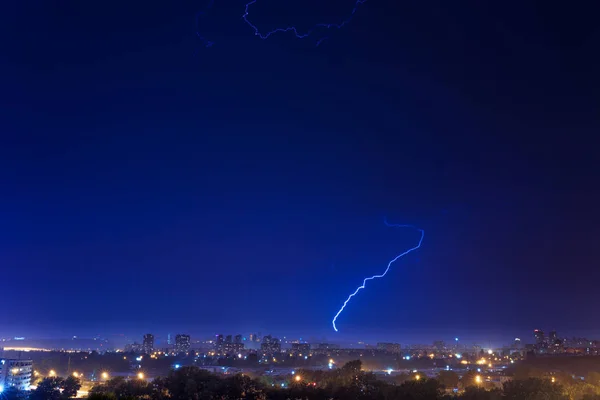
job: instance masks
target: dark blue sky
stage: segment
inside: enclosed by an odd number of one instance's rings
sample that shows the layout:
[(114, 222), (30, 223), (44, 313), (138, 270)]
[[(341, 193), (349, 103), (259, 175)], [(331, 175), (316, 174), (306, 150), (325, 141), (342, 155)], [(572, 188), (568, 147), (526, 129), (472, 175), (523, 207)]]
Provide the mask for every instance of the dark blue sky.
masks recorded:
[[(205, 8), (204, 2), (79, 2), (1, 5), (0, 100), (0, 258), (3, 316), (0, 334), (44, 336), (187, 331), (195, 333), (254, 331), (347, 338), (393, 338), (404, 342), (439, 338), (507, 338), (526, 334), (537, 327), (571, 333), (600, 333), (596, 320), (600, 226), (600, 172), (596, 143), (600, 125), (599, 30), (591, 6), (509, 1), (497, 4), (368, 0), (346, 27), (301, 40), (284, 33), (263, 41), (240, 19), (245, 3), (218, 0), (201, 21), (201, 31), (216, 44), (207, 50), (196, 38), (194, 16)], [(324, 19), (341, 20), (352, 6), (350, 1), (290, 3), (285, 8), (273, 0), (260, 0), (251, 11), (254, 23), (268, 29), (294, 22), (305, 28)], [(383, 218), (425, 229), (423, 248), (395, 264), (387, 278), (369, 283), (337, 320), (341, 333), (333, 334), (330, 319), (364, 277), (383, 271), (388, 260), (418, 242), (418, 231), (385, 228)]]

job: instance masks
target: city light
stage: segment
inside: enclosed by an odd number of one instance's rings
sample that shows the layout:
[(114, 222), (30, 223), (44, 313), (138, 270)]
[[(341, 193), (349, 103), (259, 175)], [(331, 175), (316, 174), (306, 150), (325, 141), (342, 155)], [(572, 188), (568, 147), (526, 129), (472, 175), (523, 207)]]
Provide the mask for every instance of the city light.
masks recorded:
[(19, 371), (19, 369), (17, 368), (13, 368), (12, 367), (11, 372), (13, 375), (18, 373)]
[(418, 373), (416, 376), (415, 374), (415, 378), (417, 381), (421, 379), (421, 377)]
[(104, 371), (106, 372), (102, 372), (101, 375), (102, 379), (106, 379), (105, 380), (109, 378), (109, 376), (108, 372)]
[(554, 376), (551, 377), (551, 382), (554, 383), (556, 382), (554, 381), (556, 381)]
[(487, 353), (490, 355), (494, 354), (493, 353), (493, 350), (492, 349), (488, 349)]
[(74, 372), (72, 373), (73, 377), (78, 378), (79, 376), (80, 375), (76, 372)]
[(54, 370), (50, 370), (49, 372), (49, 376), (53, 377), (56, 376), (56, 372)]
[(140, 372), (137, 375), (138, 379), (143, 380), (145, 377), (144, 373)]
[(296, 383), (297, 382), (301, 381), (301, 376), (297, 375), (296, 375), (294, 379), (295, 379)]
[(476, 383), (479, 384), (481, 383), (482, 379), (480, 375), (477, 375), (475, 378)]
[(176, 369), (178, 369), (182, 366), (179, 364), (175, 364), (174, 367)]

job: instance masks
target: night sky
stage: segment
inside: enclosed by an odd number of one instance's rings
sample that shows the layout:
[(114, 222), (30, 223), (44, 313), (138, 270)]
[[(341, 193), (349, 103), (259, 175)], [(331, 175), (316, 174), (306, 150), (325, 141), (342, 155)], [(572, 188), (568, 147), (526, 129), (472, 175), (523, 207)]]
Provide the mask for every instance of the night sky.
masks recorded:
[[(0, 283), (3, 307), (0, 334), (44, 337), (189, 332), (195, 335), (238, 332), (326, 338), (330, 341), (392, 339), (404, 342), (428, 342), (433, 339), (506, 340), (519, 335), (530, 341), (533, 328), (600, 337), (597, 288), (600, 276), (600, 169), (598, 151), (600, 124), (600, 31), (593, 3), (368, 0), (342, 30), (319, 31), (305, 40), (283, 33), (261, 41), (243, 21), (244, 1), (217, 0), (200, 21), (200, 31), (216, 44), (206, 49), (196, 35), (195, 15), (205, 9), (206, 1), (151, 2), (133, 1), (4, 2), (0, 7)], [(351, 0), (291, 2), (260, 0), (250, 9), (253, 22), (266, 30), (293, 23), (304, 29), (317, 22), (344, 19), (354, 4)], [(384, 218), (426, 230), (422, 248), (395, 263), (386, 278), (370, 282), (338, 319), (339, 334), (332, 331), (331, 320), (345, 299), (367, 276), (382, 272), (390, 259), (419, 242), (419, 231), (385, 227)]]

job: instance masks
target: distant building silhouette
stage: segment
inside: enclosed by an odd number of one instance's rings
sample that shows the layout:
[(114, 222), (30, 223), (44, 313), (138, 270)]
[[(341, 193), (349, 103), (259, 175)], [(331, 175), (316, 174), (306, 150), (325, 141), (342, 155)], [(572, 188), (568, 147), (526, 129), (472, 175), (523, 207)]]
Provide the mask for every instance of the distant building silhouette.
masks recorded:
[(185, 353), (189, 351), (191, 346), (191, 342), (190, 335), (182, 334), (177, 334), (175, 340), (175, 351), (178, 353)]
[(145, 334), (143, 338), (142, 349), (144, 353), (149, 354), (153, 352), (154, 350), (154, 335), (152, 334)]

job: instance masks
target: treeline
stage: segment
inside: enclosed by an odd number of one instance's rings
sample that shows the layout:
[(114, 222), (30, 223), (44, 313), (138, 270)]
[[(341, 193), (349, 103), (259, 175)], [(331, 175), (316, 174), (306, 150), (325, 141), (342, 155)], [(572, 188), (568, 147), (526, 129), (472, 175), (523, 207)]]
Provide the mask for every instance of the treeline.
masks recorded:
[[(383, 381), (370, 372), (362, 371), (362, 362), (353, 361), (336, 370), (321, 371), (299, 370), (287, 380), (276, 380), (272, 377), (252, 378), (246, 375), (220, 376), (196, 367), (185, 367), (172, 371), (165, 377), (152, 380), (114, 378), (92, 388), (88, 396), (89, 400), (327, 400), (480, 400), (600, 400), (600, 382), (569, 381), (562, 384), (547, 378), (528, 378), (521, 380), (512, 380), (504, 383), (502, 389), (489, 387), (482, 377), (471, 371), (459, 378), (453, 371), (442, 371), (436, 379), (429, 379), (417, 372), (409, 375), (395, 377), (394, 381)], [(3, 400), (63, 400), (73, 398), (79, 388), (79, 381), (72, 377), (65, 379), (55, 377), (43, 379), (34, 391), (25, 394), (8, 388), (1, 396)], [(460, 387), (459, 394), (452, 392), (454, 387)]]

